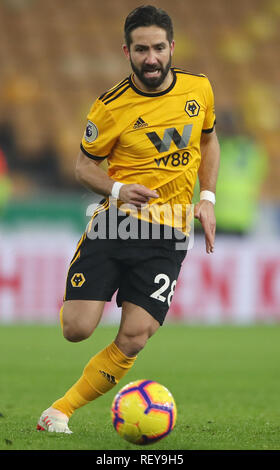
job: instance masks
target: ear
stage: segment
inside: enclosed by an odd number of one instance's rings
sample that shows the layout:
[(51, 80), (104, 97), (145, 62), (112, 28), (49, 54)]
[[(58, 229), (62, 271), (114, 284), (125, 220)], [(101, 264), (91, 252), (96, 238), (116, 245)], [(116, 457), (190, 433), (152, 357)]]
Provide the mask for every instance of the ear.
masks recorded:
[(122, 47), (124, 53), (127, 59), (130, 59), (130, 54), (128, 46), (127, 46), (125, 43)]
[(175, 46), (175, 42), (173, 39), (170, 45), (171, 53), (171, 57), (173, 55)]

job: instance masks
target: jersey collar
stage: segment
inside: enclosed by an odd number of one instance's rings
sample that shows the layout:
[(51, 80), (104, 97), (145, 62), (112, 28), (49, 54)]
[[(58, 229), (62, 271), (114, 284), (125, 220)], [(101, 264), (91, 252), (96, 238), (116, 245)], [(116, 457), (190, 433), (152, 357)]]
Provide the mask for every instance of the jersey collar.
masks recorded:
[(157, 92), (150, 92), (144, 91), (138, 88), (134, 82), (132, 76), (133, 75), (132, 73), (129, 77), (129, 83), (131, 87), (137, 94), (148, 97), (155, 97), (164, 95), (170, 92), (174, 87), (176, 83), (177, 79), (176, 73), (174, 71), (172, 67), (171, 70), (173, 75), (173, 79), (172, 82), (167, 89)]

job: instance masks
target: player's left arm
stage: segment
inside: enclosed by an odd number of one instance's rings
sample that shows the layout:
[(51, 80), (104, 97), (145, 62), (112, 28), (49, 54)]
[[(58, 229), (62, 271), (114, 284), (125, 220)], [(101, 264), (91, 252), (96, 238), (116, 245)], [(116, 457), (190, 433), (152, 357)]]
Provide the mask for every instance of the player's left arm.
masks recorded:
[[(201, 162), (198, 175), (200, 186), (200, 191), (208, 190), (216, 194), (216, 186), (220, 160), (220, 148), (215, 128), (211, 133), (202, 133), (200, 145), (201, 145)], [(216, 226), (216, 220), (214, 208), (214, 204), (207, 200), (202, 200), (195, 205), (194, 212), (194, 216), (200, 221), (205, 233), (206, 251), (208, 253), (213, 253), (215, 240)]]

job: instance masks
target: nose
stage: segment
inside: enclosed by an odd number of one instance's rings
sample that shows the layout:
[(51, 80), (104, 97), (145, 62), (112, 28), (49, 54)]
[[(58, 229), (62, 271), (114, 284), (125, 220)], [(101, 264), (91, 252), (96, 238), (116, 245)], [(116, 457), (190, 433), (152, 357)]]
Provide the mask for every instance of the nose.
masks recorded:
[(157, 64), (158, 62), (156, 54), (153, 50), (149, 50), (147, 53), (147, 55), (145, 61), (146, 64), (151, 65)]

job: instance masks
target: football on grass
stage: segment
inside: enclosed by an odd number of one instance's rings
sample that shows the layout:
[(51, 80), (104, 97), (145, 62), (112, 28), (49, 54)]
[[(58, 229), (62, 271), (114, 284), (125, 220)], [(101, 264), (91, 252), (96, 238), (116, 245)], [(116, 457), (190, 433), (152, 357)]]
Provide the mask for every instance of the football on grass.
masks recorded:
[(144, 445), (151, 444), (167, 436), (173, 429), (176, 423), (177, 413), (176, 405), (173, 396), (167, 388), (157, 382), (150, 380), (139, 380), (130, 383), (123, 387), (114, 398), (111, 411), (113, 426), (120, 436), (130, 442), (139, 445)]

